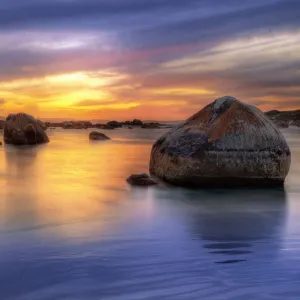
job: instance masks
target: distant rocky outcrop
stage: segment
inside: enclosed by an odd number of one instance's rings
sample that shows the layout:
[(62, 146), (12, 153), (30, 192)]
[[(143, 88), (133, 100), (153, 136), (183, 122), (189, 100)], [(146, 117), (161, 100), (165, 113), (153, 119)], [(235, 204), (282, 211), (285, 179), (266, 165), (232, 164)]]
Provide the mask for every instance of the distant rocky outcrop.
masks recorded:
[(106, 125), (110, 127), (117, 128), (123, 127), (122, 126), (123, 124), (121, 122), (115, 121), (108, 121)]
[(227, 96), (216, 100), (182, 123), (165, 134), (154, 143), (151, 154), (150, 163), (150, 174), (175, 185), (200, 187), (209, 186), (245, 186), (250, 185), (267, 187), (268, 186), (282, 185), (288, 173), (291, 160), (290, 150), (283, 136), (277, 127), (259, 110), (232, 97)]
[(277, 126), (282, 128), (286, 128), (290, 126), (295, 126), (300, 127), (300, 110), (286, 111), (273, 110), (266, 112), (265, 115), (274, 122)]
[(127, 178), (127, 182), (131, 185), (136, 186), (147, 186), (156, 185), (157, 183), (157, 181), (156, 181), (149, 176), (148, 174), (144, 173), (140, 174), (134, 174)]
[(89, 138), (91, 140), (108, 140), (111, 139), (104, 134), (100, 132), (96, 131), (92, 131), (91, 133), (90, 131)]
[[(65, 129), (82, 129), (93, 128), (93, 124), (91, 122), (87, 121), (64, 121), (66, 122), (62, 122), (62, 128)], [(55, 127), (54, 125), (53, 127)]]
[[(40, 121), (43, 128), (55, 128), (60, 127), (64, 129), (78, 129), (97, 128), (106, 130), (110, 130), (123, 127), (124, 126), (127, 128), (132, 129), (138, 127), (149, 129), (162, 128), (170, 128), (173, 126), (170, 126), (156, 122), (142, 122), (142, 121), (138, 119), (133, 119), (135, 120), (129, 121), (121, 122), (113, 120), (108, 122), (104, 124), (102, 123), (98, 123), (94, 124), (89, 121), (74, 121), (52, 122), (44, 122)], [(1, 128), (1, 120), (0, 122), (0, 130)]]
[(100, 124), (98, 123), (93, 126), (96, 128), (108, 130), (112, 130), (116, 128), (114, 127), (113, 127), (107, 124)]
[(48, 129), (49, 128), (58, 128), (63, 126), (63, 123), (59, 122), (48, 122), (46, 124)]
[(157, 122), (151, 122), (149, 123), (145, 123), (140, 127), (147, 129), (154, 129), (161, 128), (165, 128), (166, 126)]
[(9, 144), (20, 145), (31, 145), (35, 144), (46, 143), (50, 141), (42, 126), (40, 121), (29, 115), (24, 113), (19, 113), (17, 114), (10, 114), (6, 119), (4, 129), (4, 139), (5, 143)]
[(142, 126), (143, 124), (143, 122), (142, 121), (138, 119), (134, 119), (132, 122), (132, 125), (137, 126)]
[(131, 121), (128, 121), (122, 122), (123, 125), (128, 126), (143, 126), (144, 123), (140, 120), (139, 119), (135, 119)]

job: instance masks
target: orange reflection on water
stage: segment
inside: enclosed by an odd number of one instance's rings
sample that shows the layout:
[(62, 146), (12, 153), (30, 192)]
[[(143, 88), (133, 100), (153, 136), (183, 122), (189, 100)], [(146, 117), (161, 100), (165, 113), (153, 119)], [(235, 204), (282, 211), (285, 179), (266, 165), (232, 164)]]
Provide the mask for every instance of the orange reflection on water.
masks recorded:
[(93, 230), (93, 222), (101, 222), (108, 218), (112, 218), (111, 212), (116, 213), (125, 208), (124, 203), (129, 190), (125, 179), (131, 174), (138, 172), (147, 172), (151, 144), (144, 142), (133, 143), (119, 136), (120, 132), (111, 133), (113, 141), (103, 142), (89, 142), (87, 130), (70, 131), (56, 130), (58, 131), (48, 133), (51, 140), (50, 144), (34, 147), (19, 148), (6, 145), (1, 153), (3, 163), (1, 165), (0, 170), (3, 175), (0, 205), (0, 216), (3, 227), (7, 230), (31, 229), (43, 227), (59, 226), (59, 230), (55, 228), (55, 233), (68, 236), (81, 233), (74, 233), (74, 226), (68, 226), (68, 224), (80, 223), (80, 231)]

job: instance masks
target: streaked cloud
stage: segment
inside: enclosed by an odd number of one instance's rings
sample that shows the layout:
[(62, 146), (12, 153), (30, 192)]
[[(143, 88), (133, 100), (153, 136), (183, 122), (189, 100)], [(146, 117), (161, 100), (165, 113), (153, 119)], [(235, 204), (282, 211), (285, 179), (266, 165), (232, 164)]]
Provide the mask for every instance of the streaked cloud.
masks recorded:
[(164, 0), (55, 0), (49, 1), (27, 0), (2, 0), (0, 4), (0, 98), (6, 99), (2, 106), (5, 112), (27, 109), (48, 117), (53, 114), (81, 117), (103, 117), (106, 110), (106, 117), (170, 119), (185, 118), (216, 97), (230, 94), (257, 105), (262, 109), (285, 108), (290, 109), (299, 107), (300, 75), (300, 2), (296, 0), (256, 0), (247, 2), (236, 0), (176, 0), (172, 1)]

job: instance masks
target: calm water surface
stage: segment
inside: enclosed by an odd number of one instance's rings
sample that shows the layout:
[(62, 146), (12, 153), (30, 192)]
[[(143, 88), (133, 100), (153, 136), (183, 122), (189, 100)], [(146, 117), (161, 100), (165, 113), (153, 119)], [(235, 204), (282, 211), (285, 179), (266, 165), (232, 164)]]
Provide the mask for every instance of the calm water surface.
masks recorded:
[(132, 173), (147, 172), (150, 151), (153, 141), (162, 134), (165, 130), (127, 129), (105, 131), (114, 140), (106, 142), (89, 142), (87, 130), (53, 130), (48, 132), (51, 143), (42, 146), (18, 148), (11, 146), (1, 146), (0, 153), (0, 299), (9, 300), (78, 300), (101, 299), (113, 300), (172, 299), (300, 299), (300, 129), (290, 129), (283, 131), (292, 149), (292, 165), (284, 190), (196, 190), (156, 188), (142, 189), (129, 187), (124, 180)]

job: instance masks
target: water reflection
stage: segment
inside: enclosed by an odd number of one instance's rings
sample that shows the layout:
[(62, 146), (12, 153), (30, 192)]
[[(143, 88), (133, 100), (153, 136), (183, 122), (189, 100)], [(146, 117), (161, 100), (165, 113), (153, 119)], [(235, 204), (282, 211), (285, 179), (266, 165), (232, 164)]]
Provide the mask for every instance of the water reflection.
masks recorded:
[(0, 204), (0, 226), (0, 233), (8, 232), (16, 230), (20, 228), (36, 226), (37, 222), (37, 214), (36, 209), (37, 195), (36, 191), (38, 183), (38, 177), (35, 171), (38, 155), (38, 151), (37, 147), (16, 147), (8, 145), (5, 145), (3, 164), (1, 170), (6, 175), (3, 178), (3, 188), (0, 192), (1, 197)]
[[(269, 249), (268, 257), (272, 257), (280, 247), (281, 243), (281, 237), (285, 227), (286, 208), (286, 194), (284, 189), (263, 190), (259, 189), (243, 190), (220, 190), (194, 191), (182, 189), (174, 189), (170, 198), (176, 203), (177, 207), (184, 210), (183, 215), (187, 225), (187, 230), (193, 239), (200, 241), (205, 251), (212, 255), (212, 259), (214, 263), (234, 263), (247, 261), (251, 256), (254, 251), (260, 251), (267, 242)], [(157, 190), (156, 195), (163, 197), (164, 192)]]
[[(90, 143), (88, 137), (89, 131), (67, 131), (56, 130), (51, 137), (51, 143), (45, 145), (16, 147), (11, 145), (5, 145), (0, 153), (2, 161), (0, 165), (0, 173), (2, 177), (0, 183), (0, 232), (9, 232), (19, 230), (25, 230), (48, 227), (53, 227), (56, 235), (74, 238), (74, 231), (70, 232), (67, 224), (79, 223), (83, 227), (82, 223), (93, 232), (93, 221), (110, 219), (110, 212), (117, 211), (127, 197), (127, 184), (125, 179), (131, 174), (147, 168), (149, 155), (151, 149), (148, 144), (150, 135), (137, 145), (121, 141), (136, 141), (125, 136), (123, 131), (117, 131), (110, 133), (112, 140), (107, 142)], [(138, 134), (142, 137), (144, 131), (140, 130)], [(82, 236), (89, 230), (84, 229)]]
[(293, 149), (293, 160), (288, 190), (289, 200), (288, 228), (286, 225), (286, 198), (284, 190), (208, 190), (194, 191), (178, 188), (163, 188), (155, 187), (147, 189), (130, 188), (124, 180), (132, 173), (147, 172), (151, 146), (150, 141), (156, 140), (158, 132), (138, 130), (116, 130), (109, 133), (112, 142), (90, 144), (87, 131), (52, 131), (51, 142), (44, 147), (20, 148), (5, 146), (0, 149), (0, 251), (0, 299), (32, 300), (71, 299), (171, 299), (296, 299), (299, 294), (299, 194), (298, 190), (299, 156), (297, 150)]
[[(30, 146), (31, 147), (16, 147), (8, 145), (5, 146), (4, 157), (5, 161), (4, 162), (6, 171), (10, 172), (14, 172), (16, 176), (21, 176), (25, 173), (24, 172), (28, 170), (28, 168), (33, 167), (34, 164), (38, 154), (38, 149), (39, 148)], [(28, 172), (28, 175), (32, 175), (31, 172)]]

